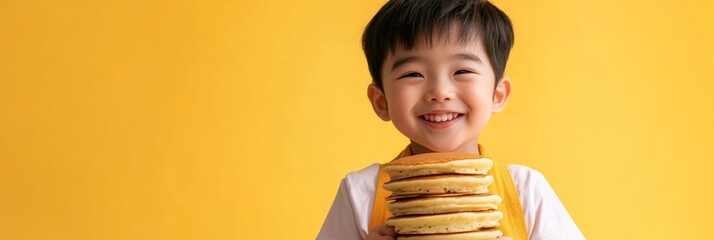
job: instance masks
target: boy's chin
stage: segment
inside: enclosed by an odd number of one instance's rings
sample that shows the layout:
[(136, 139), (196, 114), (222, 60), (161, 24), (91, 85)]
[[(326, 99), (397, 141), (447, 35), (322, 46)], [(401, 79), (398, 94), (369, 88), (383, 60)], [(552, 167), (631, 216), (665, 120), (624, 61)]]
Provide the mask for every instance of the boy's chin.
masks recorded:
[[(457, 145), (434, 144), (426, 143), (428, 144), (423, 144), (415, 143), (418, 145), (414, 146), (419, 149), (414, 149), (412, 150), (417, 150), (417, 152), (452, 152), (457, 151), (457, 150), (459, 146)], [(414, 143), (416, 142), (411, 142)]]
[(456, 148), (457, 147), (445, 146), (435, 146), (428, 148), (433, 152), (453, 152)]

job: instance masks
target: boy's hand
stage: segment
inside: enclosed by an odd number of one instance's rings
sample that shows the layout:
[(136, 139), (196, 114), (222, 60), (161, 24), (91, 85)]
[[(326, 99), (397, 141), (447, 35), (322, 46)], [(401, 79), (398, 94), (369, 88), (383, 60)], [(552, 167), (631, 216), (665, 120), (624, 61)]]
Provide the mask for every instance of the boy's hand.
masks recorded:
[(393, 227), (390, 227), (384, 224), (380, 224), (375, 227), (368, 235), (364, 240), (394, 240), (396, 236), (396, 232), (394, 231)]

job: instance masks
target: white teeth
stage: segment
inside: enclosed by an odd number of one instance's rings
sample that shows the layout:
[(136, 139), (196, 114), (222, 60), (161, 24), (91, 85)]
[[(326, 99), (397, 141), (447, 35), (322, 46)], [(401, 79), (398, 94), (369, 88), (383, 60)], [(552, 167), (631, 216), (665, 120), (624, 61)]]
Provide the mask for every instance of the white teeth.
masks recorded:
[(458, 117), (458, 113), (448, 113), (450, 114), (431, 115), (423, 115), (423, 118), (428, 121), (436, 122), (440, 122), (449, 121), (457, 117)]

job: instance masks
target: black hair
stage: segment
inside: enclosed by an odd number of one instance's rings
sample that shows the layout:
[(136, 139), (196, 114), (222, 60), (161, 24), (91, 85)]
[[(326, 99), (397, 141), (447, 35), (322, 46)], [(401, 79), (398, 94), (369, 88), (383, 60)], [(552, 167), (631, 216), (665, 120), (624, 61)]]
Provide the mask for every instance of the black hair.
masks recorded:
[(505, 13), (486, 0), (390, 0), (383, 6), (367, 25), (362, 37), (362, 46), (367, 59), (369, 69), (374, 83), (381, 89), (383, 88), (381, 71), (389, 50), (394, 53), (396, 47), (400, 46), (407, 50), (412, 49), (421, 36), (430, 45), (433, 36), (449, 31), (453, 24), (459, 24), (460, 32), (459, 39), (460, 43), (481, 39), (484, 47), (494, 71), (496, 84), (502, 77), (508, 57), (514, 41), (513, 30), (511, 21)]

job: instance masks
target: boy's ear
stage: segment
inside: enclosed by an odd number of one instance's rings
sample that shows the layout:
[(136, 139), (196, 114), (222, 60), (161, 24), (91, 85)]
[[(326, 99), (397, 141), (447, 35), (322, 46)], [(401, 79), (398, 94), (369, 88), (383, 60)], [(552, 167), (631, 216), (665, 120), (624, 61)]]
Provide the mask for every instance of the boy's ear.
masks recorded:
[(492, 112), (497, 113), (501, 112), (504, 108), (509, 97), (511, 92), (511, 81), (509, 77), (504, 76), (499, 82), (495, 89), (493, 99)]
[(368, 97), (375, 113), (384, 121), (391, 121), (389, 114), (387, 105), (386, 98), (382, 90), (373, 83), (368, 86)]

